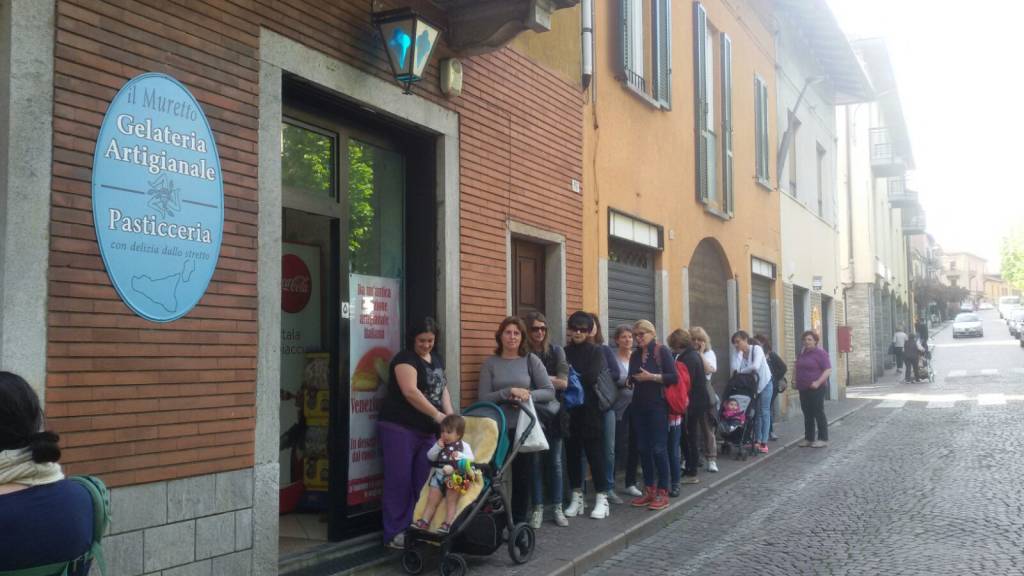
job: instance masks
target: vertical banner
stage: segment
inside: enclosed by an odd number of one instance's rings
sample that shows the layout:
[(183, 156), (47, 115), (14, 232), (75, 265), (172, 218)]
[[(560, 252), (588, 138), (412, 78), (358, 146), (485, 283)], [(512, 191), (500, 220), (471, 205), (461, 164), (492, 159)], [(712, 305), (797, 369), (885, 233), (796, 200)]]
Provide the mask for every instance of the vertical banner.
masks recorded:
[(288, 439), (282, 445), (279, 462), (281, 486), (286, 486), (291, 482), (292, 442), (298, 435), (288, 433), (299, 424), (302, 407), (303, 392), (302, 388), (307, 352), (318, 352), (323, 349), (321, 339), (320, 250), (318, 246), (284, 242), (282, 246), (281, 343), (280, 378), (281, 393), (280, 414), (280, 434)]
[(351, 274), (349, 282), (352, 312), (350, 334), (350, 389), (349, 472), (346, 503), (350, 506), (378, 507), (383, 483), (377, 437), (377, 418), (381, 402), (387, 391), (390, 361), (401, 346), (400, 284), (398, 279)]

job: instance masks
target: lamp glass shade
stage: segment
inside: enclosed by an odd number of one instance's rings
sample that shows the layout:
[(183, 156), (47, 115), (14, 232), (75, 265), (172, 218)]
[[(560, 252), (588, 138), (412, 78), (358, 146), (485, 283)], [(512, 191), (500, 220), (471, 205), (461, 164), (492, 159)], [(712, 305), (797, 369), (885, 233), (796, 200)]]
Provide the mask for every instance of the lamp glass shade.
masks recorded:
[(401, 15), (384, 18), (377, 23), (396, 79), (407, 84), (419, 81), (439, 36), (439, 30), (411, 12)]

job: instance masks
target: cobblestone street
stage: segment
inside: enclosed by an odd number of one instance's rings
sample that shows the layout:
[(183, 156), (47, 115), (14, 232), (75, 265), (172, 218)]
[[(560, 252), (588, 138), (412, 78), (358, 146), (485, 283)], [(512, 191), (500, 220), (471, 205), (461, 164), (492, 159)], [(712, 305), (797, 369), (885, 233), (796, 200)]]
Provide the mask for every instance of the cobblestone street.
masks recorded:
[(662, 532), (624, 550), (588, 573), (592, 575), (638, 573), (665, 574), (931, 574), (1018, 574), (1024, 570), (1024, 553), (1019, 544), (1024, 537), (1024, 497), (1018, 488), (1024, 468), (1024, 355), (994, 313), (987, 313), (985, 338), (971, 342), (953, 341), (947, 329), (934, 340), (937, 381), (931, 384), (893, 384), (851, 390), (851, 395), (878, 399), (876, 403), (841, 421), (831, 432), (832, 446), (823, 450), (793, 448), (714, 494), (694, 502), (684, 515)]

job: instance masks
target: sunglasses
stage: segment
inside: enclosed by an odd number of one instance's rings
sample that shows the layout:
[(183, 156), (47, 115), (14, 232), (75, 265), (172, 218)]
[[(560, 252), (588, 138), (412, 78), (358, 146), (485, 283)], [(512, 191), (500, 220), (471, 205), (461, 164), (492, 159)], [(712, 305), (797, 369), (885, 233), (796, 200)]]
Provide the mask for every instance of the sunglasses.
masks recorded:
[(585, 333), (589, 334), (591, 330), (589, 328), (577, 327), (572, 327), (571, 326), (570, 331), (574, 333)]
[(545, 332), (547, 331), (547, 327), (545, 326), (534, 326), (530, 328), (530, 332)]

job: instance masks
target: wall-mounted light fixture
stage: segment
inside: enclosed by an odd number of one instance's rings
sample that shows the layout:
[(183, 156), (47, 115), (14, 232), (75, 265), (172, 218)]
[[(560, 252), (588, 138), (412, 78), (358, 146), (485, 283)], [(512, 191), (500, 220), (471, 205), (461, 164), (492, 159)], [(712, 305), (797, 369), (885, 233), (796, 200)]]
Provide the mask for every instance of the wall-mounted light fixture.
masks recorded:
[(395, 78), (403, 87), (406, 94), (411, 94), (411, 85), (421, 79), (432, 52), (441, 33), (440, 29), (427, 21), (410, 8), (404, 8), (373, 13), (373, 22), (381, 37)]

